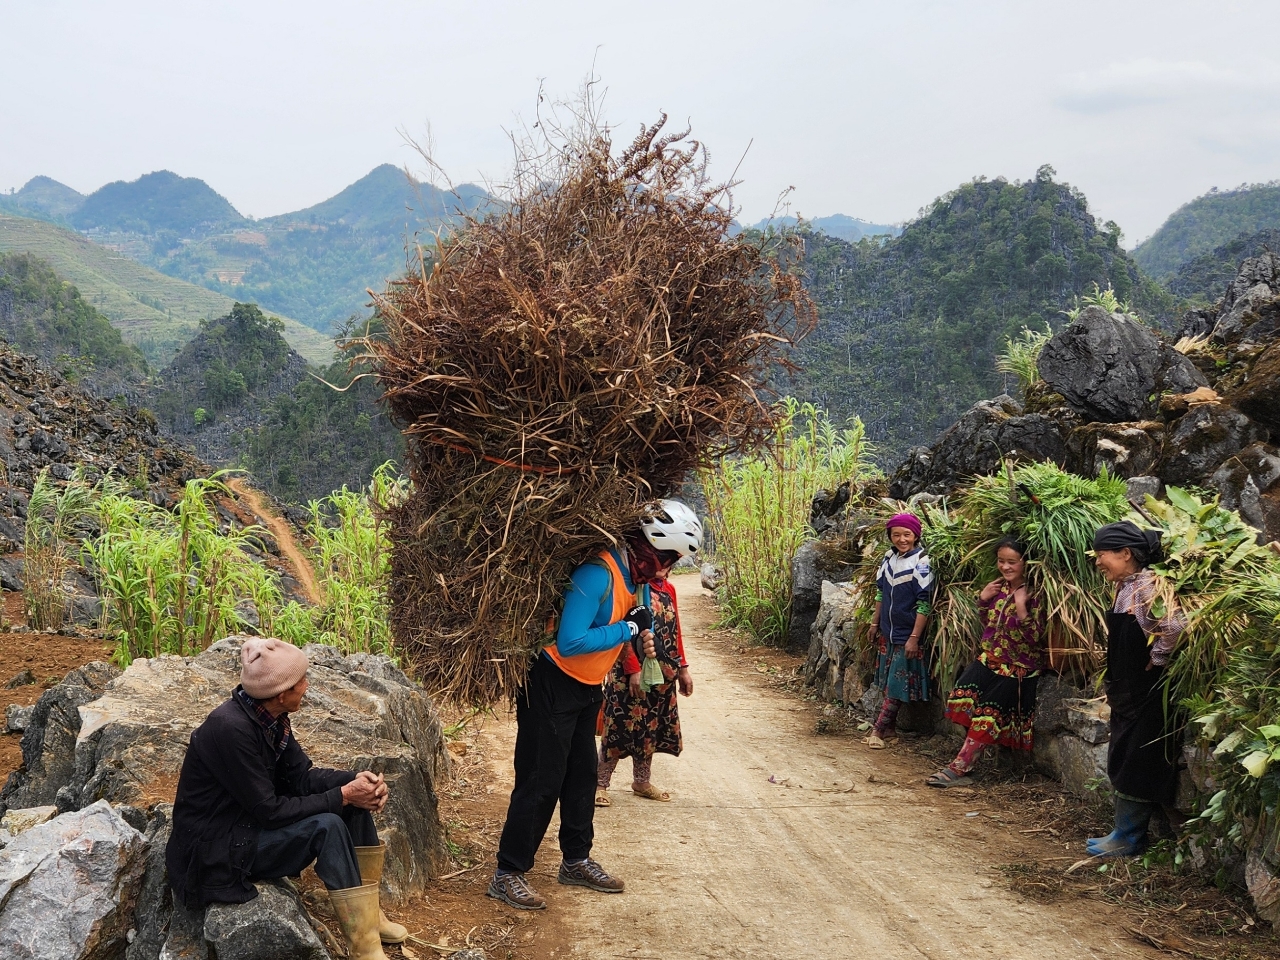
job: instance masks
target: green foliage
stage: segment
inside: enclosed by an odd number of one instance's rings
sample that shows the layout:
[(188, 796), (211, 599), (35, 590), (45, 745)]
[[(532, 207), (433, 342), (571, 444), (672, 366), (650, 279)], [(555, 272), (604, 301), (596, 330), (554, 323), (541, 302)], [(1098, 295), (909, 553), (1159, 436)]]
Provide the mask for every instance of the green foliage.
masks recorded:
[(1063, 312), (1069, 320), (1075, 321), (1084, 308), (1090, 306), (1098, 306), (1111, 315), (1117, 313), (1130, 317), (1134, 316), (1132, 305), (1128, 300), (1121, 300), (1110, 285), (1104, 290), (1094, 283), (1092, 293), (1078, 296), (1075, 300), (1075, 306)]
[(773, 442), (764, 452), (748, 458), (723, 460), (716, 468), (700, 471), (700, 480), (708, 506), (708, 523), (714, 539), (716, 562), (723, 576), (719, 599), (725, 625), (746, 627), (759, 643), (778, 644), (786, 642), (791, 594), (791, 558), (810, 533), (808, 523), (812, 499), (821, 487), (832, 491), (843, 481), (858, 482), (873, 474), (861, 422), (854, 420), (851, 427), (839, 430), (818, 408), (789, 398), (781, 402)]
[(989, 359), (1023, 327), (1061, 325), (1062, 312), (1096, 285), (1132, 302), (1140, 314), (1156, 319), (1173, 314), (1172, 298), (1141, 273), (1120, 246), (1120, 228), (1095, 221), (1082, 194), (1054, 180), (1046, 168), (1031, 182), (973, 181), (934, 202), (897, 237), (850, 244), (821, 235), (806, 235), (805, 272), (822, 317), (818, 329), (792, 353), (805, 372), (790, 385), (797, 395), (826, 407), (837, 420), (856, 412), (866, 421), (868, 434), (887, 460), (902, 455), (910, 446), (927, 441), (973, 403), (1000, 390), (1000, 376)]
[(187, 344), (163, 373), (163, 383), (151, 394), (150, 403), (159, 419), (171, 431), (181, 433), (194, 429), (194, 409), (203, 408), (209, 416), (238, 406), (262, 391), (289, 363), (290, 347), (283, 337), (283, 324), (278, 319), (266, 316), (255, 304), (235, 303), (226, 316), (201, 323), (199, 335)]
[(1263, 184), (1244, 185), (1229, 191), (1212, 191), (1187, 203), (1174, 212), (1157, 231), (1134, 250), (1133, 258), (1152, 276), (1165, 279), (1176, 272), (1180, 265), (1212, 250), (1242, 235), (1280, 227), (1280, 181)]
[(1220, 298), (1237, 275), (1241, 262), (1247, 258), (1260, 256), (1267, 251), (1280, 252), (1280, 228), (1270, 228), (1259, 232), (1242, 234), (1208, 252), (1183, 262), (1165, 284), (1172, 294), (1198, 306), (1212, 305)]
[(405, 492), (388, 463), (377, 472), (369, 489), (361, 494), (343, 490), (312, 504), (311, 532), (318, 545), (309, 559), (323, 598), (319, 607), (284, 600), (277, 574), (250, 554), (264, 532), (257, 526), (220, 532), (215, 499), (230, 492), (217, 478), (190, 480), (177, 510), (171, 513), (136, 497), (121, 485), (103, 484), (95, 507), (100, 534), (86, 541), (83, 558), (98, 580), (107, 626), (116, 639), (115, 660), (124, 667), (134, 659), (168, 653), (187, 655), (197, 653), (219, 638), (248, 628), (301, 645), (313, 642), (329, 644), (347, 652), (393, 653), (387, 617), (386, 583), (390, 549), (379, 513)]
[[(1010, 536), (1027, 544), (1026, 583), (1045, 603), (1057, 667), (1073, 666), (1088, 677), (1100, 665), (1108, 590), (1089, 557), (1096, 528), (1122, 518), (1129, 509), (1124, 481), (1104, 473), (1092, 480), (1065, 472), (1050, 462), (1017, 466), (1007, 463), (1003, 475), (982, 477), (948, 501), (916, 507), (924, 526), (923, 540), (937, 577), (938, 589), (925, 638), (934, 645), (936, 677), (944, 689), (977, 654), (981, 631), (975, 595), (997, 576), (993, 547), (1002, 539)], [(885, 550), (883, 522), (904, 505), (887, 501), (882, 514), (869, 519), (856, 546), (862, 557), (858, 579), (862, 617), (868, 623), (874, 602), (876, 572)], [(853, 644), (859, 661), (870, 662), (864, 641)]]
[(402, 501), (408, 492), (408, 482), (396, 475), (393, 463), (385, 463), (376, 470), (367, 489), (359, 493), (343, 488), (324, 499), (310, 502), (312, 518), (307, 530), (316, 540), (312, 563), (322, 597), (319, 607), (290, 611), (293, 618), (284, 633), (295, 635), (300, 629), (315, 642), (326, 643), (348, 652), (372, 652), (394, 655), (389, 625), (386, 586), (390, 571), (391, 546), (383, 518), (390, 507)]
[(366, 484), (379, 464), (404, 457), (404, 438), (378, 402), (381, 390), (364, 362), (349, 368), (346, 360), (337, 360), (317, 377), (307, 377), (288, 393), (280, 395), (270, 403), (261, 426), (242, 437), (240, 449), (244, 465), (266, 489), (285, 501), (302, 502), (342, 487), (358, 488)]
[(198, 178), (183, 178), (169, 171), (158, 171), (144, 175), (132, 182), (118, 181), (107, 184), (85, 198), (69, 217), (78, 229), (89, 230), (102, 228), (143, 232), (169, 230), (185, 233), (210, 225), (243, 222), (243, 218), (228, 201)]
[(1019, 336), (1006, 338), (1005, 347), (996, 357), (996, 368), (998, 372), (1015, 376), (1018, 380), (1020, 392), (1025, 396), (1030, 388), (1040, 379), (1038, 371), (1038, 358), (1044, 346), (1052, 336), (1052, 330), (1047, 325), (1045, 331), (1036, 331), (1024, 326)]
[(245, 610), (253, 609), (264, 633), (271, 633), (274, 612), (283, 604), (275, 573), (253, 559), (245, 549), (261, 530), (252, 527), (221, 532), (213, 498), (229, 492), (216, 478), (190, 480), (176, 512), (170, 512), (128, 494), (123, 487), (107, 486), (97, 504), (100, 534), (84, 545), (85, 563), (95, 572), (103, 598), (106, 624), (118, 642), (113, 657), (123, 668), (139, 657), (152, 657), (165, 653), (188, 655), (200, 652), (217, 639), (246, 628)]
[(106, 393), (118, 393), (141, 380), (147, 373), (147, 365), (140, 350), (125, 343), (110, 321), (83, 298), (76, 287), (64, 282), (45, 261), (24, 253), (0, 253), (0, 334), (23, 352), (33, 354), (61, 371), (63, 375), (91, 389)]
[(96, 492), (78, 476), (60, 489), (51, 479), (47, 467), (38, 475), (31, 491), (24, 528), (23, 554), (24, 558), (23, 595), (27, 624), (37, 630), (62, 628), (69, 614), (69, 599), (64, 583), (66, 575), (74, 565), (72, 546), (93, 506)]

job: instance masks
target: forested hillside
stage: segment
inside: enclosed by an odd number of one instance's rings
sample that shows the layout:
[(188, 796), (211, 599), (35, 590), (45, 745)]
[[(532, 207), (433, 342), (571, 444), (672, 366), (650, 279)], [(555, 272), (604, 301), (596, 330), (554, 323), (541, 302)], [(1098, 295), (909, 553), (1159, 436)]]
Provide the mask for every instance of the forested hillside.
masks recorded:
[(1150, 275), (1162, 279), (1172, 276), (1181, 265), (1243, 235), (1252, 235), (1264, 230), (1280, 228), (1280, 183), (1252, 185), (1226, 191), (1212, 191), (1187, 203), (1174, 212), (1156, 232), (1133, 251), (1134, 260)]
[(200, 229), (235, 225), (245, 220), (226, 199), (197, 178), (183, 178), (169, 171), (159, 171), (147, 174), (132, 182), (118, 181), (107, 184), (88, 196), (70, 215), (72, 223), (81, 230), (123, 231), (154, 235), (166, 232), (188, 237)]
[(98, 395), (109, 397), (133, 394), (148, 370), (141, 351), (125, 343), (108, 319), (84, 299), (76, 287), (60, 278), (48, 264), (31, 255), (0, 252), (0, 336), (24, 353), (38, 357), (66, 379)]
[(1259, 256), (1266, 252), (1280, 253), (1280, 228), (1271, 228), (1251, 234), (1242, 234), (1223, 244), (1180, 265), (1172, 276), (1164, 282), (1172, 294), (1197, 306), (1211, 305), (1220, 297), (1237, 274), (1240, 264), (1247, 258)]
[(836, 419), (861, 415), (885, 462), (895, 461), (911, 446), (932, 438), (975, 401), (998, 392), (1004, 384), (993, 363), (1005, 340), (1025, 326), (1057, 328), (1078, 296), (1109, 285), (1147, 319), (1167, 318), (1173, 311), (1172, 297), (1143, 275), (1120, 246), (1118, 226), (1097, 223), (1080, 191), (1053, 179), (1053, 169), (1046, 166), (1027, 182), (975, 180), (938, 199), (896, 238), (852, 243), (809, 233), (804, 266), (822, 318), (818, 330), (795, 350), (794, 359), (805, 368), (790, 384), (795, 393), (824, 405)]

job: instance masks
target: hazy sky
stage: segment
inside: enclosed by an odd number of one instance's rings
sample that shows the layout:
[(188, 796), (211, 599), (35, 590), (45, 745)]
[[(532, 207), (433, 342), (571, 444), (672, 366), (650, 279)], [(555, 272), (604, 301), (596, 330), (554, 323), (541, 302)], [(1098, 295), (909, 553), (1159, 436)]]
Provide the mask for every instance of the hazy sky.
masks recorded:
[(908, 219), (933, 198), (974, 176), (1028, 178), (1046, 161), (1089, 196), (1095, 214), (1120, 223), (1130, 244), (1149, 235), (1179, 204), (1209, 189), (1280, 177), (1280, 2), (1147, 0), (978, 2), (757, 0), (620, 3), (349, 0), (186, 2), (0, 0), (0, 187), (7, 190), (43, 173), (87, 193), (107, 182), (165, 168), (205, 180), (247, 215), (266, 216), (318, 203), (384, 161), (421, 170), (399, 131), (420, 137), (431, 127), (436, 155), (457, 182), (503, 177), (511, 161), (504, 129), (532, 116), (540, 81), (551, 96), (571, 94), (593, 67), (607, 90), (606, 113), (622, 141), (664, 109), (709, 146), (716, 174), (727, 177), (742, 159), (736, 200), (746, 222), (766, 216), (789, 185), (791, 210), (812, 217), (840, 212), (878, 222)]

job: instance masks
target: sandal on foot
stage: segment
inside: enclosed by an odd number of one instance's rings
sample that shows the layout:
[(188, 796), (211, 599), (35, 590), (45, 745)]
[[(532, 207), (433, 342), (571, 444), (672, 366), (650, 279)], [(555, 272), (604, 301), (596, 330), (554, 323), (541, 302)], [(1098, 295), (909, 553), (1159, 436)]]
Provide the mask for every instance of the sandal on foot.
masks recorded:
[(945, 767), (926, 779), (926, 784), (932, 787), (945, 788), (972, 784), (972, 777), (968, 774), (962, 774), (949, 767)]
[(886, 745), (885, 741), (877, 734), (873, 732), (868, 737), (863, 738), (863, 742), (871, 749), (884, 749)]
[(595, 794), (595, 799), (594, 803), (596, 807), (608, 807), (613, 804), (607, 793), (606, 789), (602, 788), (597, 788)]
[(651, 783), (647, 783), (640, 785), (633, 783), (632, 788), (633, 792), (638, 796), (648, 799), (661, 802), (670, 802), (670, 797), (668, 793), (657, 788)]

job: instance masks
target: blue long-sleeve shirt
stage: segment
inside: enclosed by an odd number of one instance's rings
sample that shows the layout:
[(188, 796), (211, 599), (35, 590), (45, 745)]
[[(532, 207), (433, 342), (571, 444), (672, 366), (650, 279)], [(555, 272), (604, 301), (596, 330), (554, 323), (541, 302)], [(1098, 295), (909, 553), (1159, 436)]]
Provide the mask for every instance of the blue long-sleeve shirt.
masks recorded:
[[(600, 562), (587, 562), (576, 568), (571, 577), (571, 583), (566, 591), (556, 639), (556, 648), (563, 657), (605, 651), (631, 639), (630, 629), (625, 622), (609, 623), (613, 609), (612, 585), (609, 571)], [(615, 551), (611, 551), (621, 570), (627, 589), (634, 593), (627, 565)]]

